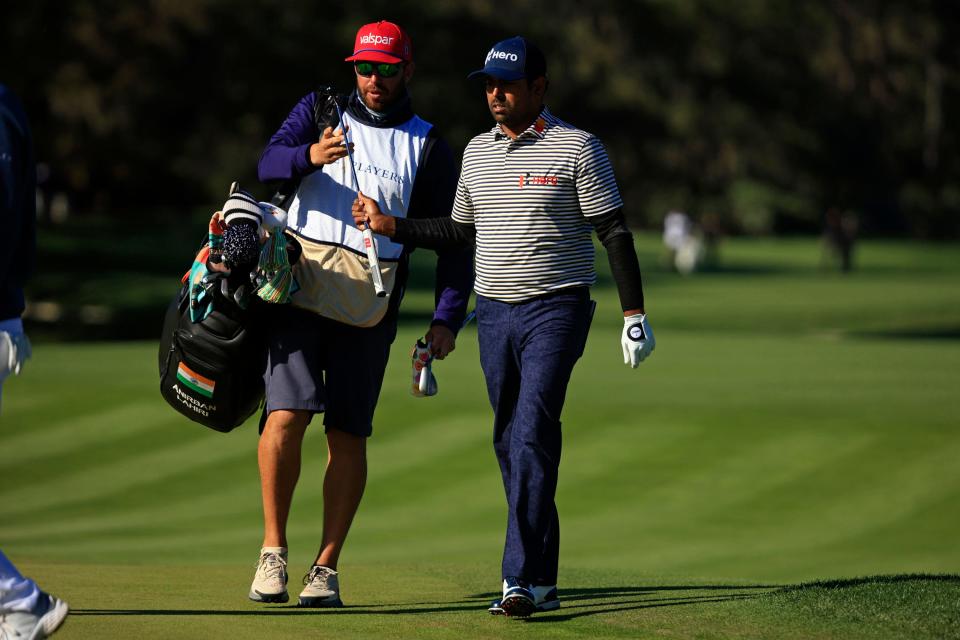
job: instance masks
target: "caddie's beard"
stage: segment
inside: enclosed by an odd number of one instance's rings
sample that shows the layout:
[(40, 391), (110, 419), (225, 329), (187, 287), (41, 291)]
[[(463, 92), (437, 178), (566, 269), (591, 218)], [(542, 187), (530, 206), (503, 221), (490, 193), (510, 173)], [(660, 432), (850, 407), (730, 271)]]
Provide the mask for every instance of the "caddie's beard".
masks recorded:
[(401, 100), (406, 93), (405, 82), (401, 81), (392, 92), (385, 83), (376, 83), (362, 87), (358, 87), (358, 92), (365, 106), (371, 110), (380, 113), (386, 113)]

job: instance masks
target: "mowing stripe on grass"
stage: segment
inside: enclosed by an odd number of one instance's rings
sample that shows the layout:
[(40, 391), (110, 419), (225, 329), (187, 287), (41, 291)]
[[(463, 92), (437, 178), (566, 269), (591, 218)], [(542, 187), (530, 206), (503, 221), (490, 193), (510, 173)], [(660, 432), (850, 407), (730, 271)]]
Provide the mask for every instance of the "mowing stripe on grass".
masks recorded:
[[(111, 407), (95, 413), (66, 418), (48, 423), (41, 429), (24, 429), (12, 431), (0, 431), (0, 468), (11, 470), (18, 466), (41, 459), (65, 454), (98, 444), (111, 437), (130, 435), (154, 429), (170, 422), (170, 416), (157, 412), (155, 402), (134, 402)], [(10, 472), (12, 478), (18, 473)]]
[(220, 446), (214, 446), (210, 437), (181, 444), (174, 439), (169, 446), (154, 450), (130, 452), (119, 459), (79, 473), (66, 469), (60, 475), (31, 480), (23, 486), (0, 488), (0, 503), (3, 503), (7, 522), (16, 516), (112, 495), (121, 495), (138, 487), (183, 473), (187, 470), (213, 464), (253, 457), (248, 442), (219, 438)]

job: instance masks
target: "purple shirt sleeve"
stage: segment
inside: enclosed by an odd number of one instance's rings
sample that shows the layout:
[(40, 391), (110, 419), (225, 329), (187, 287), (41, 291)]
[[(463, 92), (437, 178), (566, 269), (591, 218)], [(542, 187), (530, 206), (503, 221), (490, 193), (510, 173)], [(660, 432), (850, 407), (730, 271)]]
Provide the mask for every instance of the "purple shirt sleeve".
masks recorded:
[(287, 117), (280, 128), (271, 138), (259, 159), (258, 168), (258, 177), (263, 182), (299, 178), (309, 174), (318, 169), (309, 162), (309, 150), (311, 145), (318, 141), (320, 134), (314, 121), (314, 110), (315, 94), (311, 92), (300, 100)]

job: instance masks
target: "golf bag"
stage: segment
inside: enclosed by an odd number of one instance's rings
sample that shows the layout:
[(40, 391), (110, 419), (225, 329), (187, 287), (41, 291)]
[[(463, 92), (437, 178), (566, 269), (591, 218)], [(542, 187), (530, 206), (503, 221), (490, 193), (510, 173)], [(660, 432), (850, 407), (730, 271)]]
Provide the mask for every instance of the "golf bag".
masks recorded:
[(258, 316), (258, 303), (254, 300), (245, 310), (234, 302), (228, 278), (219, 274), (217, 282), (211, 289), (213, 297), (212, 311), (203, 319), (194, 323), (190, 316), (189, 281), (184, 285), (171, 303), (166, 313), (159, 349), (159, 362), (161, 394), (174, 409), (194, 421), (220, 432), (229, 432), (244, 422), (260, 405), (264, 394), (263, 379), (266, 351)]

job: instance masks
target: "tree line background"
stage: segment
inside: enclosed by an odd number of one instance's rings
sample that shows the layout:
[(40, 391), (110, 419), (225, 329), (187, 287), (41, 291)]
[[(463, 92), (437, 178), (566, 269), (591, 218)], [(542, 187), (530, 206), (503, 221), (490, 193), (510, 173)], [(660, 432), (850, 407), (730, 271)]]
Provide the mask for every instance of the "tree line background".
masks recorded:
[(805, 233), (819, 230), (828, 207), (857, 212), (864, 233), (940, 238), (960, 235), (960, 142), (956, 120), (960, 111), (960, 12), (953, 1), (781, 0), (493, 1), (403, 0), (329, 3), (316, 0), (156, 0), (131, 3), (119, 0), (35, 0), (6, 4), (1, 13), (0, 79), (21, 96), (32, 119), (38, 158), (49, 166), (48, 187), (68, 195), (74, 215), (162, 214), (159, 221), (175, 222), (170, 211), (210, 210), (220, 205), (233, 179), (266, 199), (271, 189), (256, 182), (256, 162), (265, 143), (298, 99), (317, 85), (330, 83), (347, 92), (354, 80), (345, 58), (360, 24), (383, 18), (400, 23), (412, 37), (417, 68), (412, 87), (415, 110), (442, 130), (458, 157), (469, 138), (492, 125), (479, 84), (465, 80), (495, 41), (520, 33), (534, 39), (547, 53), (551, 83), (546, 101), (556, 115), (600, 136), (612, 157), (632, 225), (657, 229), (669, 208), (718, 219), (728, 233)]

